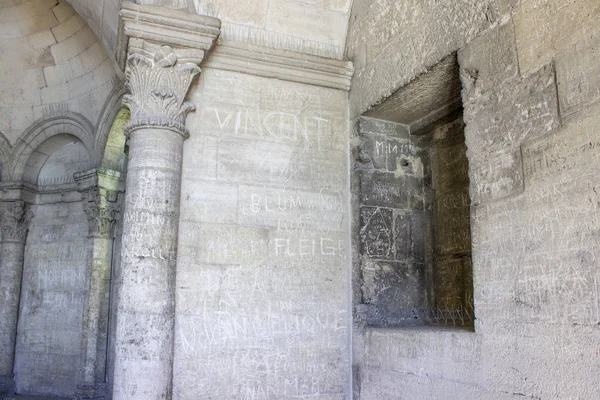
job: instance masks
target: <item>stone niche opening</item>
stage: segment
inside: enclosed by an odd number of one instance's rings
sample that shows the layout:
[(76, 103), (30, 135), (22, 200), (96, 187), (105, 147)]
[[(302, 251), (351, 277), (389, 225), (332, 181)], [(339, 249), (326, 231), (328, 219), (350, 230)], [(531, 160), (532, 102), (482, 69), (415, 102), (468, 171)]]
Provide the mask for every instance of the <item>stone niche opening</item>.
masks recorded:
[(402, 88), (358, 119), (354, 153), (353, 189), (355, 214), (354, 244), (355, 254), (355, 286), (360, 296), (355, 299), (357, 320), (372, 327), (445, 326), (473, 329), (474, 317), (471, 248), (469, 183), (458, 63), (455, 55), (450, 55), (429, 71)]

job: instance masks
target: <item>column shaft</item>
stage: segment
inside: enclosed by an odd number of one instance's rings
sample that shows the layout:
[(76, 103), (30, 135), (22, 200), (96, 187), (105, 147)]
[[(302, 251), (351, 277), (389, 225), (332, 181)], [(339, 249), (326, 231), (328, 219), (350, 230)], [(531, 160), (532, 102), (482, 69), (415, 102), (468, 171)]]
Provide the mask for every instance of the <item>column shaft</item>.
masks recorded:
[(126, 181), (125, 212), (122, 242), (122, 266), (118, 290), (120, 294), (116, 332), (116, 350), (114, 399), (148, 400), (171, 399), (172, 378), (176, 256), (183, 143), (183, 136), (167, 128), (144, 128), (133, 129), (130, 134), (128, 172)]

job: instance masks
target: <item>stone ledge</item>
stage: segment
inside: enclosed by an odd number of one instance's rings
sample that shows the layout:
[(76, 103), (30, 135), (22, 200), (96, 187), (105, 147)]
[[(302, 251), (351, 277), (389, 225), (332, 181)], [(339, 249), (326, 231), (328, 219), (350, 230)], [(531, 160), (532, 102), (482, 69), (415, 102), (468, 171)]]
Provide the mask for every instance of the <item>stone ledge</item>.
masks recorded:
[(204, 63), (202, 67), (236, 72), (300, 83), (348, 91), (354, 70), (351, 62), (331, 59), (284, 50), (276, 49), (244, 43), (225, 41), (221, 40)]
[[(182, 11), (159, 6), (141, 5), (129, 2), (123, 2), (120, 11), (120, 20), (116, 52), (116, 60), (120, 67), (124, 70), (127, 56), (129, 39), (136, 38), (162, 45), (172, 46), (178, 48), (186, 48), (198, 50), (204, 53), (211, 49), (220, 33), (221, 21), (216, 18), (192, 14)], [(201, 54), (200, 60), (205, 56)]]

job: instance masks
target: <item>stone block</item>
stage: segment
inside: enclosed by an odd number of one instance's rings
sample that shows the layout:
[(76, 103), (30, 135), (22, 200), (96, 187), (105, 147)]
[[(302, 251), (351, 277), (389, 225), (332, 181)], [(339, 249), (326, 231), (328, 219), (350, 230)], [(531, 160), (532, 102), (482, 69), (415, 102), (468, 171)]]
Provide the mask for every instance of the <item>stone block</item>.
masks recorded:
[(43, 88), (41, 92), (39, 87), (30, 87), (28, 88), (4, 88), (0, 89), (0, 107), (33, 106), (41, 104), (43, 96)]
[(58, 25), (59, 23), (53, 13), (47, 13), (49, 14), (44, 14), (25, 20), (19, 22), (19, 28), (21, 32), (21, 36), (30, 36), (39, 32), (50, 29)]
[(524, 187), (523, 176), (523, 168), (520, 150), (509, 153), (503, 152), (497, 153), (484, 159), (470, 160), (470, 192), (473, 204), (476, 205), (510, 196), (522, 192)]
[(271, 257), (275, 250), (269, 246), (270, 232), (268, 228), (238, 226), (231, 224), (213, 224), (194, 222), (182, 222), (180, 226), (178, 262), (183, 265), (204, 264), (258, 264)]
[(423, 310), (425, 299), (425, 292), (423, 286), (423, 272), (422, 265), (409, 263), (363, 260), (363, 285), (362, 290), (367, 309), (366, 321), (369, 326), (385, 327), (396, 326), (410, 326), (423, 324)]
[[(486, 91), (492, 89), (497, 85), (509, 79), (517, 76), (519, 69), (514, 28), (513, 23), (509, 23), (496, 27), (477, 38), (472, 41), (458, 52), (458, 60), (461, 68), (470, 71), (471, 76), (476, 76), (475, 85), (479, 91)], [(471, 82), (464, 82), (470, 85)]]
[(469, 162), (478, 158), (484, 157), (498, 151), (515, 151), (523, 141), (533, 139), (547, 134), (559, 126), (558, 105), (554, 69), (550, 64), (530, 75), (530, 76), (512, 81), (508, 81), (496, 90), (481, 94), (476, 91), (467, 93), (465, 97), (465, 109), (464, 118), (466, 123), (465, 132), (466, 143), (468, 147)]
[(571, 48), (559, 54), (556, 58), (556, 69), (561, 115), (567, 116), (590, 104), (600, 100), (600, 33), (591, 38), (587, 38), (577, 43)]
[(229, 21), (241, 24), (264, 28), (268, 11), (268, 0), (264, 0), (252, 1), (248, 0), (240, 1), (234, 1), (196, 0), (195, 2), (196, 11), (200, 14), (209, 15), (213, 14), (224, 21)]
[[(75, 11), (67, 1), (58, 2), (55, 6), (51, 8), (52, 12), (56, 17), (59, 22), (62, 23), (66, 21), (71, 17), (76, 14)], [(101, 1), (97, 3), (102, 3)]]
[(237, 219), (238, 195), (238, 190), (237, 186), (212, 181), (188, 180), (182, 186), (181, 193), (180, 220), (196, 222), (219, 223), (235, 223)]
[(87, 26), (85, 26), (71, 36), (60, 42), (50, 47), (52, 55), (57, 63), (63, 62), (68, 60), (83, 52), (84, 50), (88, 48), (97, 41), (96, 37), (92, 30)]
[(518, 52), (521, 74), (527, 75), (536, 70), (551, 60), (559, 51), (569, 48), (579, 41), (600, 30), (597, 22), (600, 17), (600, 4), (595, 0), (526, 0), (521, 2), (520, 7), (514, 18)]
[(61, 42), (65, 40), (73, 35), (80, 30), (85, 26), (85, 22), (78, 14), (74, 14), (65, 21), (61, 22), (61, 24), (53, 28), (52, 31), (57, 42)]
[(361, 203), (365, 205), (402, 209), (423, 209), (423, 193), (422, 180), (411, 176), (397, 176), (393, 173), (379, 172), (362, 172), (360, 174), (361, 196)]
[(254, 184), (283, 185), (287, 187), (301, 189), (309, 189), (337, 191), (344, 187), (346, 183), (346, 175), (344, 169), (346, 162), (346, 157), (344, 153), (333, 151), (306, 151), (280, 144), (265, 142), (237, 140), (220, 140), (218, 151), (218, 178), (231, 182)]
[(32, 47), (36, 49), (43, 49), (48, 47), (56, 43), (55, 38), (51, 30), (47, 30), (35, 34), (29, 37), (29, 40)]
[(369, 133), (361, 135), (361, 139), (358, 159), (366, 168), (370, 168), (387, 170), (388, 163), (387, 160), (387, 137), (383, 135)]
[(391, 260), (395, 259), (394, 248), (394, 223), (393, 210), (386, 208), (361, 206), (360, 211), (360, 224), (361, 228), (359, 233), (361, 245), (361, 254), (374, 259), (387, 260)]
[(416, 148), (407, 141), (402, 139), (398, 140), (388, 137), (383, 150), (378, 150), (386, 153), (387, 161), (386, 163), (388, 171), (394, 173), (399, 176), (408, 175), (419, 178), (423, 177), (425, 168), (423, 160), (424, 153), (419, 154)]
[(405, 138), (408, 139), (409, 135), (409, 126), (388, 121), (364, 117), (360, 117), (358, 120), (358, 128), (359, 134), (379, 134), (391, 137)]
[(559, 180), (564, 181), (578, 177), (583, 177), (594, 174), (598, 159), (597, 150), (600, 146), (600, 141), (598, 137), (598, 125), (600, 120), (597, 116), (598, 106), (594, 106), (580, 115), (578, 119), (567, 123), (564, 128), (549, 136), (524, 144), (522, 153), (523, 158), (525, 181), (528, 186)]
[(342, 194), (323, 191), (313, 192), (280, 188), (271, 188), (263, 186), (252, 186), (240, 185), (238, 206), (237, 210), (239, 223), (245, 225), (256, 225), (274, 228), (281, 233), (297, 233), (309, 231), (324, 232), (342, 232), (345, 226), (344, 212), (345, 208)]
[(346, 36), (347, 22), (347, 14), (289, 0), (270, 0), (269, 12), (266, 23), (266, 30), (278, 32), (297, 37), (301, 37), (314, 41), (329, 42), (342, 45)]

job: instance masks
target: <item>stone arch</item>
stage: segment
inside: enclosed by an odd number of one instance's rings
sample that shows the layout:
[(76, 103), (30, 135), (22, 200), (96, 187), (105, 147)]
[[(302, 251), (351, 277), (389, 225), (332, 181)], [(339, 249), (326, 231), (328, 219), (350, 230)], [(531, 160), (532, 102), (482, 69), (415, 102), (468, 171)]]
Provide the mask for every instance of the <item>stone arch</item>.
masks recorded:
[[(124, 116), (122, 105), (122, 98), (126, 91), (124, 85), (120, 85), (113, 90), (106, 103), (99, 119), (96, 131), (94, 147), (94, 156), (93, 160), (95, 165), (99, 167), (106, 163), (110, 164), (104, 166), (110, 166), (116, 161), (111, 156), (107, 154), (108, 148), (113, 143), (119, 139), (124, 143), (123, 133), (114, 126), (118, 120), (122, 120)], [(122, 136), (117, 138), (117, 135)]]
[[(92, 161), (94, 144), (93, 126), (86, 118), (78, 114), (70, 112), (66, 112), (59, 115), (49, 116), (35, 122), (26, 130), (19, 140), (15, 147), (12, 174), (12, 181), (21, 181), (26, 170), (30, 173), (35, 173), (36, 165), (41, 169), (39, 162), (49, 155), (49, 151), (65, 144), (69, 141), (78, 140), (85, 148), (88, 154), (88, 158)], [(38, 162), (35, 166), (32, 161)], [(40, 157), (37, 161), (34, 157)]]
[(11, 145), (2, 132), (0, 132), (0, 182), (4, 180), (7, 173), (6, 169), (9, 167), (11, 158), (12, 149)]

